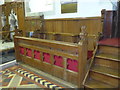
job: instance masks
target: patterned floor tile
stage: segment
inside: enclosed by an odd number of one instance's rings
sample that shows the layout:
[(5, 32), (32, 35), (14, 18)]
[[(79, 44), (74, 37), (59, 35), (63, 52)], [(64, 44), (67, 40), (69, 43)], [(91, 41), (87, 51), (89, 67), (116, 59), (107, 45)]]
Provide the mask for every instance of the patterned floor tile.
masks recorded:
[(20, 85), (24, 85), (31, 84), (35, 84), (31, 82), (24, 78), (22, 78)]
[(18, 66), (13, 66), (15, 67), (11, 67), (2, 71), (0, 71), (2, 78), (1, 83), (2, 81), (2, 87), (0, 88), (46, 88), (57, 89), (61, 89), (64, 88), (60, 86), (55, 83), (48, 80), (36, 74), (35, 73), (28, 70), (22, 67)]
[(14, 69), (16, 69), (16, 66), (8, 69), (6, 69), (2, 71), (0, 71), (2, 78), (1, 82), (0, 80), (1, 86), (0, 88), (26, 88), (24, 87), (29, 88), (37, 87), (37, 85), (31, 82), (23, 77), (22, 77), (14, 72)]

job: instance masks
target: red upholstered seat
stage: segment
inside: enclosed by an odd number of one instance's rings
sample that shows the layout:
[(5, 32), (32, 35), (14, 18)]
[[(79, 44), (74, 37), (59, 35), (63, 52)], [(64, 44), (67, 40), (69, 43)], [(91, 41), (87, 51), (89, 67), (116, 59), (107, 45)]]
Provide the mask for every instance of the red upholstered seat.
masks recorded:
[(25, 48), (24, 47), (20, 47), (20, 54), (24, 55), (24, 50)]
[(26, 48), (26, 55), (30, 57), (32, 57), (32, 50), (28, 48)]
[(88, 51), (87, 56), (88, 61), (93, 55), (93, 51)]
[(68, 63), (67, 68), (67, 69), (77, 72), (78, 72), (78, 67), (77, 69), (78, 65), (78, 61), (77, 60), (73, 60), (68, 58), (67, 61), (67, 65)]
[(63, 58), (60, 56), (56, 56), (55, 54), (54, 59), (55, 60), (54, 65), (58, 66), (63, 67)]
[(40, 60), (40, 52), (36, 50), (34, 50), (34, 58)]
[(44, 59), (42, 60), (48, 63), (50, 63), (50, 54), (48, 53), (43, 53)]

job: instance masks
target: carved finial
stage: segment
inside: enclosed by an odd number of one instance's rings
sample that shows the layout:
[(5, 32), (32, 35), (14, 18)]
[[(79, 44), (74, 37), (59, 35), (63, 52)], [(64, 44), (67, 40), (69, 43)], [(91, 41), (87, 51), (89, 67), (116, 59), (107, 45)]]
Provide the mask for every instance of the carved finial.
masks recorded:
[(103, 33), (99, 32), (98, 31), (98, 35), (96, 37), (97, 41), (101, 40), (104, 36)]
[(81, 31), (79, 35), (80, 39), (79, 43), (77, 44), (82, 44), (82, 43), (87, 41), (87, 37), (86, 26), (82, 26), (81, 29)]
[(86, 38), (87, 34), (86, 30), (86, 26), (82, 26), (81, 29), (81, 33), (79, 35), (81, 40), (84, 40)]
[(44, 15), (43, 13), (40, 17), (40, 29), (43, 33), (45, 31), (44, 28), (45, 24)]

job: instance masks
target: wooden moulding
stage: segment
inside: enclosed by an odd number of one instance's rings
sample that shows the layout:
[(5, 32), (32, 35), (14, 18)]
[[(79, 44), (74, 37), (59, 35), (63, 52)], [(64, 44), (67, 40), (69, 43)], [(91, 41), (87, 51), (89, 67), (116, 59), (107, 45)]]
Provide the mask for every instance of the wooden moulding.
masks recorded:
[[(97, 20), (95, 19), (100, 19), (102, 17), (82, 17), (80, 18), (62, 18), (58, 19), (60, 18), (56, 19), (45, 19), (45, 21), (58, 21), (71, 20), (88, 20), (89, 18), (89, 20), (92, 19), (93, 21), (93, 19)], [(25, 20), (39, 20), (41, 18), (38, 16), (32, 16), (34, 17), (30, 16), (28, 17), (26, 17)]]
[[(43, 45), (44, 47), (44, 45), (49, 47), (49, 46), (54, 48), (59, 48), (65, 50), (69, 50), (71, 47), (71, 50), (77, 50), (78, 45), (74, 43), (64, 42), (57, 41), (51, 40), (39, 39), (35, 38), (31, 38), (23, 37), (15, 36), (16, 39), (17, 37), (17, 39), (25, 42), (32, 45), (36, 44), (39, 45)], [(58, 46), (59, 46), (60, 47), (58, 47)]]
[(61, 21), (68, 20), (70, 21), (73, 20), (71, 21), (76, 20), (91, 20), (95, 19), (95, 20), (100, 18), (102, 17), (81, 17), (79, 18), (66, 18), (54, 19), (44, 19), (47, 21), (53, 21), (53, 20), (57, 21)]

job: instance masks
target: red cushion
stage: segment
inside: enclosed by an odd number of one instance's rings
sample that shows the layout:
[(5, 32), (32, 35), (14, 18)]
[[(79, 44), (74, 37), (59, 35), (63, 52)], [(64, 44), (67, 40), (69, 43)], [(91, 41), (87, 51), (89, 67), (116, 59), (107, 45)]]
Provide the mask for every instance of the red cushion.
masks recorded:
[(56, 65), (62, 67), (63, 67), (63, 63), (62, 65), (63, 61), (63, 58), (60, 56), (56, 56), (55, 54), (54, 59), (55, 60), (54, 65)]
[(120, 47), (120, 38), (106, 38), (108, 39), (104, 39), (98, 42), (98, 44), (107, 45), (113, 46)]
[(68, 58), (67, 61), (67, 69), (77, 72), (78, 72), (78, 67), (77, 69), (78, 65), (78, 61), (77, 60), (73, 60)]
[(20, 54), (24, 55), (24, 48), (22, 47), (20, 47)]
[(40, 60), (40, 52), (36, 50), (34, 50), (34, 58)]
[(30, 57), (32, 57), (32, 50), (27, 48), (26, 49), (26, 55)]
[(42, 60), (48, 63), (50, 63), (50, 54), (48, 53), (43, 53), (44, 59)]
[(88, 59), (90, 59), (93, 55), (93, 51), (88, 51), (87, 55), (88, 53), (87, 58)]

